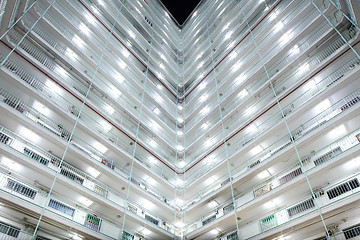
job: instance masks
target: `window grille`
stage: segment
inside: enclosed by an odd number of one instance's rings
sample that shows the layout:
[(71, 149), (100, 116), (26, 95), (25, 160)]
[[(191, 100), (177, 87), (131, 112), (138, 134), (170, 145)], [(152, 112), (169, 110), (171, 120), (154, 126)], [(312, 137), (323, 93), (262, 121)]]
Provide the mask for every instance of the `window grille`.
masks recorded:
[(353, 179), (340, 185), (333, 188), (327, 191), (327, 195), (330, 200), (343, 194), (352, 190), (353, 189), (357, 188), (360, 186), (359, 182), (357, 178)]
[(20, 229), (12, 226), (6, 223), (0, 222), (0, 233), (2, 233), (10, 236), (11, 237), (18, 238), (20, 231)]
[(85, 180), (74, 173), (70, 170), (68, 169), (62, 168), (60, 172), (60, 174), (72, 180), (81, 184), (83, 184), (84, 181)]
[(34, 190), (24, 185), (19, 183), (12, 179), (8, 178), (8, 179), (6, 187), (7, 188), (22, 195), (31, 199), (34, 199), (36, 195), (37, 192)]
[(124, 231), (122, 236), (122, 240), (133, 240), (134, 238), (134, 236), (129, 233), (128, 233)]
[(29, 157), (44, 165), (48, 165), (49, 161), (49, 160), (43, 157), (31, 150), (25, 147), (24, 149), (24, 153)]
[(277, 226), (277, 221), (275, 217), (275, 215), (271, 215), (267, 217), (262, 219), (263, 220), (260, 220), (263, 232), (264, 231), (266, 231), (273, 228)]
[(232, 203), (228, 205), (223, 208), (223, 213), (224, 215), (232, 211), (233, 209), (234, 211), (234, 207), (233, 203)]
[(258, 160), (254, 162), (249, 165), (249, 168), (251, 168), (255, 166), (260, 163), (260, 160)]
[(216, 215), (214, 215), (202, 222), (203, 225), (205, 225), (215, 220), (216, 219)]
[(345, 229), (343, 231), (346, 239), (350, 239), (357, 236), (360, 236), (360, 225), (357, 225), (357, 226)]
[(341, 148), (340, 146), (324, 154), (320, 157), (314, 161), (314, 164), (317, 166), (327, 161), (331, 158), (337, 155), (342, 152)]
[(11, 138), (3, 133), (0, 133), (0, 142), (4, 143), (2, 144), (7, 144)]
[(233, 232), (235, 233), (232, 233), (227, 236), (227, 240), (238, 240), (237, 232)]
[(301, 213), (314, 207), (315, 207), (314, 201), (311, 197), (311, 199), (306, 200), (288, 209), (287, 210), (289, 217), (291, 217)]
[(295, 170), (286, 175), (279, 179), (279, 183), (280, 185), (285, 183), (289, 181), (299, 175), (302, 174), (302, 170), (303, 169), (299, 168)]
[(137, 214), (137, 208), (129, 204), (128, 206), (128, 210), (133, 213)]
[(50, 199), (48, 206), (58, 211), (70, 216), (74, 216), (73, 215), (75, 211), (76, 210), (72, 208), (67, 206), (64, 204), (57, 201), (53, 199)]
[(88, 214), (86, 218), (85, 225), (86, 226), (91, 229), (97, 231), (101, 230), (100, 229), (101, 219), (89, 214)]
[(145, 219), (150, 222), (155, 223), (153, 224), (158, 225), (159, 221), (153, 217), (147, 214), (145, 214)]

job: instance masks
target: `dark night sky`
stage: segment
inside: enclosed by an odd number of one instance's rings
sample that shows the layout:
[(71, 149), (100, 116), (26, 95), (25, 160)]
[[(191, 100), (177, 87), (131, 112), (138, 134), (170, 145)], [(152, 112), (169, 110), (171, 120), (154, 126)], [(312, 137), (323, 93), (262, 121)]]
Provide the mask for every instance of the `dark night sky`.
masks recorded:
[(200, 1), (201, 0), (162, 0), (162, 3), (166, 6), (169, 11), (174, 17), (179, 22), (177, 23), (182, 24), (194, 9)]

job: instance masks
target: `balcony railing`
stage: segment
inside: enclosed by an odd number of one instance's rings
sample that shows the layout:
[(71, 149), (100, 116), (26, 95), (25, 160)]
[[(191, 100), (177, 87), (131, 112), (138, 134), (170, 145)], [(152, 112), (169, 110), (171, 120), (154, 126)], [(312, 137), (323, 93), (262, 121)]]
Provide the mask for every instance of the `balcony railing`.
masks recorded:
[[(255, 187), (256, 189), (250, 191), (255, 193), (255, 198), (286, 182), (299, 175), (306, 170), (319, 165), (337, 155), (352, 147), (353, 147), (349, 142), (356, 144), (358, 143), (354, 141), (356, 133), (354, 133), (344, 140), (345, 145), (341, 146), (338, 144), (331, 145), (320, 152), (303, 160), (307, 163), (312, 159), (316, 159), (313, 164), (307, 164), (305, 169), (298, 170), (300, 166), (296, 165), (290, 170), (286, 170), (289, 175), (282, 173), (280, 173), (273, 178), (280, 178), (281, 174), (281, 180), (274, 180), (270, 179), (259, 186)], [(304, 123), (293, 131), (293, 141), (300, 141), (302, 137), (307, 135), (325, 123), (330, 121), (334, 118), (355, 105), (360, 102), (360, 88), (342, 99), (310, 120)], [(231, 171), (232, 175), (233, 181), (237, 181), (253, 169), (254, 167), (272, 159), (274, 155), (276, 155), (291, 145), (291, 140), (288, 134), (262, 151), (262, 153), (255, 156)], [(229, 176), (227, 174), (195, 195), (188, 198), (192, 199), (187, 203), (187, 207), (189, 207), (205, 198), (210, 194), (228, 185), (229, 181)]]
[[(70, 144), (80, 150), (79, 146), (90, 146), (90, 145), (75, 135), (70, 138), (71, 133), (60, 124), (55, 122), (43, 115), (35, 109), (29, 106), (5, 90), (0, 88), (0, 99), (8, 105), (24, 115), (28, 118), (41, 126), (63, 140), (72, 142)], [(98, 162), (105, 165), (116, 172), (126, 183), (129, 179), (129, 172), (124, 170), (124, 168), (112, 161), (105, 155), (96, 156), (92, 153), (93, 149), (91, 148), (86, 151), (82, 149), (87, 155), (89, 157)], [(26, 149), (26, 153), (34, 159), (50, 167), (49, 163), (51, 163), (51, 168), (55, 170), (58, 166), (60, 159), (42, 150), (40, 156), (38, 153), (40, 149), (36, 151), (31, 150), (34, 146)], [(159, 190), (144, 181), (139, 177), (133, 174), (132, 177), (136, 183), (136, 187), (146, 191), (162, 201), (167, 198), (171, 198), (164, 193), (159, 193)], [(66, 167), (60, 171), (66, 173), (68, 178), (77, 179), (77, 182), (81, 184), (85, 184), (84, 179), (88, 179), (89, 176), (74, 168), (65, 164), (61, 167)], [(103, 186), (99, 183), (101, 187), (97, 187), (97, 191), (101, 191), (103, 196), (106, 197), (106, 193), (108, 188), (107, 186)], [(165, 202), (171, 206), (175, 207), (174, 202)], [(94, 178), (90, 181), (96, 181)], [(24, 152), (21, 148), (19, 151)]]
[[(22, 68), (15, 63), (9, 60), (4, 63), (4, 68), (16, 75), (23, 81), (31, 86), (41, 94), (47, 98), (58, 107), (72, 116), (77, 117), (79, 113), (79, 108), (60, 95), (50, 86), (44, 83)], [(83, 122), (86, 127), (91, 129), (107, 139), (118, 148), (128, 156), (132, 156), (133, 147), (126, 142), (106, 129), (104, 129), (104, 125), (100, 124), (100, 122), (83, 112), (80, 119), (80, 123)], [(135, 159), (139, 161), (140, 164), (145, 163), (144, 165), (150, 168), (155, 172), (166, 179), (172, 179), (171, 175), (148, 160), (148, 153), (140, 151), (138, 147), (138, 151), (136, 152)], [(110, 159), (106, 157), (102, 157), (103, 153), (101, 153), (96, 149), (91, 146), (84, 141), (78, 138), (77, 147), (81, 150), (93, 156), (96, 155), (96, 159)], [(123, 169), (123, 166), (119, 166), (119, 169)], [(110, 160), (111, 163), (116, 164), (116, 163)]]
[[(313, 84), (316, 86), (310, 88), (306, 91), (300, 95), (294, 100), (286, 105), (287, 106), (282, 106), (282, 111), (288, 115), (294, 113), (296, 108), (300, 108), (302, 106), (306, 103), (310, 102), (311, 99), (319, 94), (336, 82), (342, 81), (348, 76), (355, 72), (360, 63), (359, 59), (356, 56), (344, 64), (322, 79)], [(256, 137), (258, 137), (269, 129), (276, 125), (280, 122), (282, 122), (283, 115), (279, 110), (277, 112), (264, 121), (263, 124), (265, 126), (259, 126), (254, 130), (248, 132), (241, 135), (237, 134), (237, 136), (231, 140), (231, 146), (228, 147), (228, 150), (230, 157), (233, 156), (242, 149), (249, 143), (255, 140)], [(202, 171), (204, 169), (208, 170), (216, 166), (222, 162), (226, 159), (226, 153), (222, 148), (216, 152), (213, 152), (211, 156), (211, 161), (208, 161), (207, 167), (203, 168), (188, 175), (188, 179), (194, 179), (198, 178), (203, 174)], [(313, 123), (320, 120), (315, 118), (311, 120)], [(290, 144), (287, 140), (285, 144)], [(323, 119), (322, 122), (326, 121), (326, 119)]]

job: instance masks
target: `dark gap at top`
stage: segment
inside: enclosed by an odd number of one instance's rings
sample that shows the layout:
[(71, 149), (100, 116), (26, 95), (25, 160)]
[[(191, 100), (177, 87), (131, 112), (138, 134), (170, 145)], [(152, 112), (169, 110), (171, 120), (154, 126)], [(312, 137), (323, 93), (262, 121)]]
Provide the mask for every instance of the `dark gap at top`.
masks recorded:
[(176, 0), (162, 0), (162, 2), (181, 26), (187, 18), (195, 8), (201, 0), (180, 0), (182, 1)]

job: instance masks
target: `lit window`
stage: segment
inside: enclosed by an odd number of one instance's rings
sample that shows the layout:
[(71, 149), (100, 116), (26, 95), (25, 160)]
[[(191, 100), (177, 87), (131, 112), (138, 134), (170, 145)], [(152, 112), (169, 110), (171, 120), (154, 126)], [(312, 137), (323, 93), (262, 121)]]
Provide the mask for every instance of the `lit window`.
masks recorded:
[(122, 52), (124, 57), (128, 58), (130, 56), (130, 52), (127, 50), (123, 50), (123, 52)]
[(67, 76), (67, 71), (63, 68), (59, 66), (57, 66), (55, 70), (57, 73), (64, 77), (65, 76)]
[(17, 171), (22, 170), (23, 167), (21, 165), (14, 161), (6, 157), (3, 157), (1, 163), (4, 166), (12, 170)]
[(310, 67), (308, 63), (306, 63), (302, 65), (299, 69), (300, 72), (304, 72), (309, 70)]
[(247, 132), (250, 133), (257, 130), (257, 126), (254, 124), (250, 124), (247, 128)]
[(205, 146), (208, 147), (212, 146), (215, 142), (216, 141), (212, 138), (213, 139), (210, 139), (205, 142)]
[(277, 31), (281, 30), (284, 26), (284, 25), (280, 20), (275, 26), (274, 30)]
[(99, 122), (99, 123), (103, 129), (107, 132), (112, 128), (112, 125), (105, 121), (101, 121), (103, 122)]
[(206, 106), (207, 107), (205, 107), (200, 111), (204, 114), (205, 114), (209, 113), (210, 109), (210, 108)]
[(323, 111), (329, 108), (330, 106), (331, 108), (331, 104), (329, 100), (330, 99), (326, 99), (324, 100), (317, 105), (315, 107), (316, 112), (318, 113)]
[(228, 48), (232, 48), (235, 44), (234, 40), (233, 42), (231, 42), (228, 46)]
[(178, 145), (177, 148), (178, 151), (183, 151), (184, 149), (184, 147), (180, 145)]
[(47, 80), (45, 84), (50, 90), (58, 94), (59, 94), (63, 91), (61, 89), (57, 84), (50, 80)]
[(257, 145), (259, 146), (254, 147), (251, 151), (253, 155), (259, 154), (259, 153), (263, 151), (263, 147), (261, 145)]
[(87, 171), (91, 176), (95, 178), (99, 176), (100, 174), (100, 172), (94, 168), (89, 166), (87, 169)]
[(154, 130), (158, 130), (160, 126), (159, 125), (157, 122), (153, 121), (151, 121), (151, 126), (153, 129)]
[(97, 9), (97, 7), (96, 9), (93, 5), (92, 8), (92, 9), (95, 14), (99, 14), (99, 11)]
[(296, 54), (300, 52), (300, 49), (298, 45), (296, 45), (292, 48), (291, 52), (294, 54)]
[(255, 112), (255, 107), (254, 106), (250, 106), (246, 111), (247, 114), (249, 115)]
[(207, 97), (207, 95), (205, 94), (200, 97), (200, 101), (202, 102), (206, 101)]
[(123, 69), (127, 68), (126, 67), (126, 65), (123, 61), (119, 60), (118, 65)]
[(281, 37), (280, 42), (286, 43), (290, 41), (291, 38), (289, 34), (287, 33), (286, 33)]
[(156, 94), (155, 97), (155, 99), (158, 103), (163, 101), (163, 99), (160, 95)]
[(66, 52), (66, 56), (67, 54), (70, 58), (75, 59), (76, 58), (76, 54), (69, 48), (67, 48), (65, 54)]
[(116, 87), (112, 87), (111, 90), (111, 94), (114, 95), (112, 96), (116, 98), (120, 96), (121, 94), (121, 93)]
[(203, 90), (206, 86), (206, 83), (201, 83), (199, 86), (199, 90)]
[(156, 146), (156, 142), (154, 140), (150, 140), (149, 144), (151, 145), (149, 146), (155, 147)]
[(92, 204), (94, 204), (92, 203), (94, 202), (89, 199), (84, 197), (80, 197), (78, 201), (83, 205), (86, 207), (88, 207)]
[(159, 115), (160, 113), (160, 111), (156, 106), (153, 111), (155, 114)]
[(164, 76), (162, 74), (158, 73), (158, 75), (159, 79), (164, 80)]
[(235, 79), (235, 80), (237, 84), (239, 84), (243, 82), (244, 80), (245, 82), (246, 76), (243, 74), (242, 74)]
[(145, 228), (142, 230), (142, 233), (145, 235), (147, 235), (151, 234), (151, 231)]
[(94, 142), (93, 147), (97, 150), (102, 153), (105, 153), (108, 149), (108, 148), (98, 142)]
[(241, 92), (240, 90), (239, 97), (244, 97), (248, 95), (248, 91), (246, 89), (243, 89)]
[(26, 139), (31, 139), (32, 141), (36, 141), (36, 142), (40, 140), (41, 140), (40, 136), (36, 134), (32, 131), (27, 128), (26, 128), (22, 126), (21, 126), (19, 130), (19, 135)]
[(179, 161), (178, 163), (178, 167), (181, 168), (182, 168), (186, 165), (185, 161)]
[(108, 105), (106, 105), (105, 108), (107, 112), (111, 115), (115, 112), (115, 110), (112, 106)]
[(85, 24), (81, 23), (79, 26), (79, 29), (84, 33), (87, 35), (89, 34), (90, 30), (89, 29)]
[(241, 62), (237, 62), (234, 66), (232, 70), (234, 73), (236, 71), (241, 67), (242, 63)]
[(49, 114), (51, 112), (49, 108), (45, 107), (44, 105), (37, 101), (34, 101), (33, 106), (33, 108), (37, 110), (45, 115)]
[(147, 159), (153, 164), (154, 164), (158, 161), (152, 156), (151, 156)]
[(277, 14), (274, 12), (275, 13), (271, 14), (269, 20), (270, 18), (270, 21), (274, 20), (275, 18), (276, 20)]
[(230, 38), (233, 32), (231, 31), (227, 33), (224, 38), (226, 40)]
[(95, 22), (95, 19), (92, 15), (88, 14), (86, 16), (87, 21), (92, 24), (96, 23)]
[(121, 83), (125, 80), (124, 76), (123, 76), (119, 73), (117, 73), (116, 78), (119, 83)]
[(129, 35), (131, 38), (135, 38), (135, 34), (131, 31), (129, 31)]
[(234, 59), (237, 55), (237, 52), (233, 52), (230, 56), (230, 59)]
[(84, 42), (79, 36), (75, 35), (74, 36), (73, 41), (77, 46), (82, 47), (84, 44)]
[(228, 23), (224, 26), (223, 30), (225, 30), (229, 27), (230, 23)]

